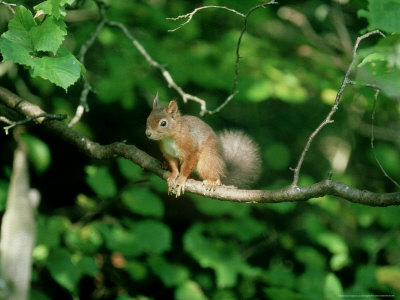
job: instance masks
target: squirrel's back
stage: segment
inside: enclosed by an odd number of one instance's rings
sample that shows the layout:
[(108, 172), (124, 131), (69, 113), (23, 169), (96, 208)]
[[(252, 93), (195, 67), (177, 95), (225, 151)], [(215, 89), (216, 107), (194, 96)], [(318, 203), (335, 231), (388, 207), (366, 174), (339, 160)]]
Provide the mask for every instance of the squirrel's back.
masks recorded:
[(226, 173), (222, 180), (223, 184), (228, 185), (233, 185), (240, 188), (247, 188), (255, 184), (259, 177), (261, 172), (261, 161), (259, 147), (250, 137), (241, 131), (233, 130), (226, 130), (218, 135), (221, 145), (226, 165)]

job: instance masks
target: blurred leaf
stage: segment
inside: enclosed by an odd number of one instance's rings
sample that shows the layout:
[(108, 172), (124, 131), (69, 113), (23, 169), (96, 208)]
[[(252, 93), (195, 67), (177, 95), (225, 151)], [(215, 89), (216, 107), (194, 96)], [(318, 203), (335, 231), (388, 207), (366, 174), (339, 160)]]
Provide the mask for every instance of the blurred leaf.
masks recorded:
[(325, 283), (325, 277), (326, 275), (324, 270), (309, 269), (304, 272), (298, 277), (296, 282), (297, 288), (300, 292), (302, 294), (306, 296), (307, 300), (319, 300), (324, 298), (324, 292), (323, 288)]
[(194, 300), (206, 300), (207, 298), (204, 294), (200, 287), (199, 288), (198, 284), (192, 281), (186, 281), (186, 282), (179, 286), (175, 291), (175, 295), (174, 299), (177, 300), (189, 300), (187, 299)]
[(250, 211), (250, 206), (241, 205), (241, 204), (229, 202), (221, 202), (201, 196), (193, 194), (190, 194), (190, 197), (195, 200), (195, 203), (198, 210), (204, 214), (211, 216), (217, 216), (230, 215), (236, 217), (240, 217), (247, 216)]
[(356, 282), (361, 285), (367, 288), (371, 288), (375, 286), (376, 282), (375, 273), (375, 266), (371, 265), (362, 265), (357, 269), (356, 276)]
[(123, 268), (130, 276), (131, 280), (137, 281), (144, 280), (148, 275), (147, 269), (145, 264), (141, 263), (141, 262), (130, 259), (130, 260), (126, 262), (125, 266)]
[(161, 199), (155, 194), (145, 189), (135, 187), (128, 189), (124, 190), (121, 195), (122, 201), (132, 212), (137, 213), (141, 215), (146, 216), (162, 217), (164, 214), (164, 207)]
[(210, 222), (206, 225), (207, 230), (214, 234), (225, 235), (233, 236), (244, 242), (248, 242), (254, 240), (255, 238), (262, 237), (266, 234), (267, 231), (266, 224), (260, 222), (255, 219), (251, 218), (240, 218), (233, 220), (222, 220)]
[(264, 292), (270, 300), (278, 300), (282, 299), (289, 300), (309, 300), (309, 298), (302, 296), (302, 295), (285, 288), (278, 288), (272, 287), (270, 288), (264, 288)]
[(270, 143), (264, 152), (264, 160), (268, 165), (269, 168), (273, 170), (283, 170), (288, 169), (290, 162), (290, 152), (287, 146), (279, 143)]
[(281, 263), (272, 263), (269, 267), (265, 272), (264, 276), (266, 281), (270, 286), (287, 288), (288, 289), (293, 289), (295, 285), (295, 280), (296, 282), (295, 276), (292, 270)]
[(43, 245), (49, 249), (56, 248), (60, 243), (61, 234), (65, 232), (68, 228), (71, 222), (67, 218), (59, 216), (54, 216), (48, 217), (40, 216), (37, 222), (37, 232), (36, 245)]
[(6, 206), (8, 190), (8, 182), (1, 180), (0, 181), (0, 212), (4, 211)]
[(151, 256), (148, 260), (149, 265), (152, 270), (162, 281), (166, 287), (177, 286), (184, 283), (188, 279), (189, 275), (189, 271), (184, 267), (180, 265), (170, 263), (161, 256)]
[(72, 264), (71, 258), (69, 252), (65, 249), (56, 249), (50, 253), (47, 263), (47, 267), (51, 275), (56, 282), (66, 289), (71, 292), (75, 291), (80, 277), (77, 269), (73, 263)]
[(47, 170), (50, 166), (51, 162), (51, 153), (49, 148), (46, 143), (34, 136), (27, 133), (24, 133), (22, 136), (23, 141), (27, 144), (28, 150), (28, 157), (30, 161), (33, 165), (35, 169), (38, 173), (42, 173)]
[(151, 253), (155, 253), (159, 254), (164, 252), (170, 250), (172, 241), (172, 234), (170, 230), (167, 226), (160, 222), (151, 220), (147, 220), (138, 222), (134, 229), (134, 233), (136, 236), (138, 241), (140, 241), (140, 247), (144, 252)]
[(95, 193), (101, 198), (107, 198), (114, 197), (117, 192), (117, 188), (114, 180), (109, 171), (106, 167), (88, 166), (85, 169), (87, 174), (86, 181)]
[(331, 300), (338, 300), (343, 298), (343, 289), (340, 280), (337, 278), (335, 274), (331, 273), (329, 273), (326, 277), (325, 281), (324, 290), (324, 299)]
[(87, 226), (72, 229), (67, 231), (65, 237), (65, 242), (70, 249), (78, 250), (88, 254), (92, 254), (96, 253), (101, 245), (103, 244), (103, 240), (100, 234), (94, 225), (92, 224), (85, 225)]
[(99, 271), (99, 267), (96, 263), (94, 257), (90, 256), (83, 255), (79, 255), (75, 258), (74, 256), (74, 261), (80, 273), (86, 275), (93, 277), (95, 277), (98, 271)]
[(382, 266), (376, 268), (376, 272), (375, 273), (377, 282), (380, 284), (385, 284), (398, 291), (400, 291), (400, 268), (396, 266)]
[(237, 278), (240, 273), (248, 277), (253, 277), (259, 275), (259, 269), (251, 266), (242, 258), (236, 246), (222, 240), (206, 238), (203, 234), (203, 227), (200, 223), (193, 226), (185, 233), (183, 241), (185, 250), (194, 257), (203, 268), (213, 268), (216, 274), (217, 286), (221, 288), (232, 287), (237, 283)]
[(314, 248), (307, 246), (301, 246), (303, 247), (298, 247), (295, 251), (295, 256), (298, 261), (304, 264), (306, 268), (318, 270), (324, 270), (326, 267), (326, 260), (324, 256)]
[(30, 290), (29, 296), (29, 300), (51, 300), (51, 298), (50, 298), (40, 291), (38, 291), (33, 288), (33, 289)]
[(142, 177), (143, 173), (143, 169), (139, 166), (128, 160), (123, 158), (118, 158), (117, 161), (119, 169), (121, 173), (126, 179), (130, 181), (134, 181), (139, 179)]
[(150, 184), (153, 189), (160, 193), (165, 193), (167, 190), (167, 185), (166, 181), (157, 176), (153, 174), (151, 175), (150, 176)]

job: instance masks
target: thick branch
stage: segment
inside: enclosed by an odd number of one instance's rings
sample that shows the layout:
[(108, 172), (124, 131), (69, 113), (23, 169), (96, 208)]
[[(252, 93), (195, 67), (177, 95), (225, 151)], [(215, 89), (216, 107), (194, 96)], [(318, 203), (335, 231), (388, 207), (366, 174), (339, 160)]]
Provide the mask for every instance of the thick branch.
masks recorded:
[[(221, 200), (248, 203), (270, 203), (306, 201), (311, 198), (321, 197), (327, 195), (337, 196), (352, 202), (372, 206), (379, 206), (400, 205), (400, 193), (390, 193), (380, 194), (356, 189), (348, 186), (340, 182), (328, 179), (312, 185), (303, 187), (295, 187), (291, 186), (280, 190), (269, 191), (263, 190), (241, 190), (231, 187), (224, 186), (218, 187), (215, 191), (207, 193), (205, 196)], [(79, 150), (89, 156), (96, 159), (107, 159), (119, 157), (123, 157), (130, 160), (145, 169), (165, 179), (169, 177), (169, 172), (163, 170), (160, 166), (160, 162), (139, 149), (135, 146), (122, 143), (115, 143), (107, 145), (101, 145), (86, 138), (86, 137), (75, 131), (66, 124), (56, 120), (42, 120), (39, 124), (74, 146)], [(10, 91), (0, 87), (0, 101), (12, 109), (29, 117), (33, 115), (39, 110), (43, 112), (40, 108), (21, 99)], [(201, 182), (193, 180), (189, 180), (186, 184), (186, 191), (198, 194), (203, 194), (203, 186)]]

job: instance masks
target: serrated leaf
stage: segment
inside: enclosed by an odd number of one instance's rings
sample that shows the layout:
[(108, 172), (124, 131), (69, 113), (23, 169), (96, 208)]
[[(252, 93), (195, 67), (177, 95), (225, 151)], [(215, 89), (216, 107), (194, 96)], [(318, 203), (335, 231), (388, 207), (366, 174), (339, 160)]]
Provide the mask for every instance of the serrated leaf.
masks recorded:
[(29, 10), (22, 6), (17, 6), (15, 10), (15, 15), (13, 19), (9, 22), (8, 27), (8, 31), (3, 34), (2, 36), (15, 44), (19, 45), (27, 50), (28, 52), (33, 51), (33, 47), (30, 36), (30, 31), (36, 24), (32, 14)]
[(61, 20), (57, 20), (54, 16), (49, 16), (41, 25), (33, 27), (30, 32), (34, 49), (37, 51), (49, 51), (56, 54), (63, 41), (66, 34), (67, 34), (66, 27), (65, 23)]
[(369, 0), (368, 11), (362, 10), (358, 13), (360, 17), (366, 17), (369, 23), (368, 30), (379, 29), (388, 32), (400, 32), (400, 19), (398, 13), (400, 9), (400, 1), (396, 0)]
[(48, 0), (39, 4), (34, 7), (35, 11), (37, 11), (41, 10), (46, 14), (54, 16), (56, 19), (60, 19), (60, 18), (65, 16), (66, 14), (65, 7), (66, 5), (70, 5), (76, 0)]
[(34, 65), (34, 61), (28, 50), (24, 47), (9, 40), (3, 37), (0, 37), (0, 51), (3, 57), (3, 61), (8, 61), (20, 64), (31, 67)]
[(146, 216), (162, 217), (164, 213), (164, 207), (161, 200), (158, 196), (151, 192), (147, 190), (139, 188), (132, 188), (124, 191), (121, 196), (123, 203), (133, 212)]
[(32, 76), (38, 76), (48, 80), (57, 85), (67, 90), (67, 88), (76, 82), (79, 78), (81, 74), (81, 65), (77, 59), (70, 53), (66, 49), (60, 48), (57, 54), (57, 57), (43, 57), (34, 59), (34, 66), (32, 72)]

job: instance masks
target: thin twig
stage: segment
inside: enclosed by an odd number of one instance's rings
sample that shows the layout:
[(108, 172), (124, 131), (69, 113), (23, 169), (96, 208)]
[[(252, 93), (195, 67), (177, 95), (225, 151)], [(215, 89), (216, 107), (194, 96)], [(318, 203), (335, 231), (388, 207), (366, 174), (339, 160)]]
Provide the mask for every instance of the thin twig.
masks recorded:
[(383, 166), (381, 164), (376, 154), (374, 146), (374, 121), (375, 117), (376, 105), (377, 100), (380, 90), (378, 89), (376, 89), (376, 94), (375, 92), (373, 106), (371, 117), (371, 140), (370, 142), (373, 155), (375, 160), (385, 177), (387, 178), (400, 189), (400, 184), (389, 175), (388, 174), (385, 170)]
[(240, 55), (240, 50), (241, 42), (245, 32), (247, 31), (247, 25), (249, 16), (256, 10), (260, 8), (264, 8), (268, 5), (275, 4), (277, 4), (277, 2), (273, 0), (272, 1), (258, 5), (250, 9), (244, 17), (244, 24), (240, 34), (238, 40), (236, 47), (236, 53), (235, 70), (233, 84), (232, 92), (222, 104), (218, 107), (212, 111), (207, 112), (210, 114), (213, 114), (218, 112), (226, 106), (235, 96), (238, 92), (237, 87), (238, 83), (239, 67), (239, 62), (242, 57)]
[[(92, 47), (95, 41), (107, 22), (106, 11), (106, 6), (101, 3), (96, 1), (99, 7), (101, 17), (100, 21), (96, 27), (96, 28), (92, 33), (89, 38), (80, 48), (78, 56), (78, 60), (83, 64), (85, 59), (86, 54), (90, 47)], [(73, 126), (80, 121), (84, 113), (89, 111), (89, 106), (87, 100), (88, 95), (93, 89), (89, 82), (86, 73), (83, 77), (83, 88), (81, 92), (80, 99), (80, 104), (78, 105), (74, 116), (69, 123), (68, 126), (72, 127)]]
[(2, 121), (10, 125), (3, 127), (4, 131), (5, 129), (5, 134), (8, 135), (10, 129), (11, 129), (16, 126), (20, 125), (25, 124), (39, 118), (45, 118), (55, 120), (63, 120), (67, 118), (67, 115), (63, 114), (55, 114), (43, 113), (41, 114), (27, 117), (26, 119), (18, 121), (11, 121), (4, 117), (0, 117), (0, 121)]
[(136, 40), (129, 31), (126, 26), (119, 22), (109, 21), (111, 22), (106, 23), (111, 26), (119, 28), (124, 34), (132, 43), (136, 48), (142, 55), (150, 65), (160, 70), (162, 75), (167, 82), (169, 87), (175, 89), (182, 98), (185, 103), (189, 100), (192, 100), (199, 103), (201, 108), (200, 114), (203, 115), (207, 112), (206, 107), (206, 101), (196, 96), (184, 92), (182, 88), (176, 84), (171, 75), (166, 69), (165, 67), (153, 59), (144, 48), (141, 43)]
[(174, 17), (167, 18), (165, 19), (175, 21), (181, 19), (187, 19), (184, 23), (180, 24), (177, 28), (168, 30), (169, 32), (173, 32), (178, 30), (190, 22), (195, 14), (199, 11), (205, 9), (213, 8), (224, 9), (234, 13), (244, 18), (246, 17), (245, 15), (233, 9), (229, 8), (225, 6), (205, 6), (197, 8), (191, 12), (184, 15), (181, 15), (177, 17), (173, 18)]
[(300, 170), (306, 155), (312, 142), (315, 137), (326, 125), (335, 122), (331, 119), (333, 114), (337, 111), (340, 99), (346, 86), (351, 82), (349, 79), (350, 72), (351, 72), (356, 61), (356, 56), (357, 50), (361, 41), (366, 38), (372, 35), (377, 34), (384, 36), (379, 30), (375, 30), (367, 33), (358, 37), (355, 43), (352, 54), (353, 54), (352, 60), (346, 72), (343, 80), (339, 90), (336, 96), (335, 101), (330, 111), (326, 117), (312, 133), (309, 137), (305, 146), (301, 154), (297, 164), (296, 168), (292, 169), (294, 173), (293, 181), (291, 185), (293, 187), (297, 187), (298, 183)]

